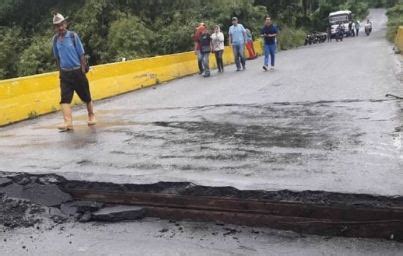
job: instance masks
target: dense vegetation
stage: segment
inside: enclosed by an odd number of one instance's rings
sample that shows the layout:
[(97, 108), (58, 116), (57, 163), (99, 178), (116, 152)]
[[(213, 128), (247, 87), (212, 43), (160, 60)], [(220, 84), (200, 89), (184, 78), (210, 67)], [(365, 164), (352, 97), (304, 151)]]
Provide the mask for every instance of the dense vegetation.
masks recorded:
[(403, 0), (399, 0), (392, 8), (388, 9), (387, 16), (388, 14), (388, 25), (387, 38), (393, 43), (398, 27), (403, 25)]
[(280, 48), (285, 49), (300, 45), (303, 41), (305, 31), (322, 30), (326, 27), (328, 12), (340, 9), (350, 9), (359, 17), (365, 17), (369, 6), (392, 6), (400, 0), (239, 0), (99, 0), (0, 0), (0, 79), (45, 72), (55, 69), (51, 48), (53, 31), (51, 12), (55, 10), (70, 17), (70, 29), (78, 32), (82, 38), (87, 52), (91, 57), (90, 64), (98, 64), (117, 61), (123, 56), (128, 59), (186, 51), (193, 49), (191, 36), (196, 24), (201, 21), (206, 22), (210, 27), (214, 24), (221, 24), (225, 33), (228, 29), (232, 16), (238, 16), (242, 23), (254, 31), (258, 31), (262, 24), (265, 15), (270, 14), (282, 30), (279, 36)]

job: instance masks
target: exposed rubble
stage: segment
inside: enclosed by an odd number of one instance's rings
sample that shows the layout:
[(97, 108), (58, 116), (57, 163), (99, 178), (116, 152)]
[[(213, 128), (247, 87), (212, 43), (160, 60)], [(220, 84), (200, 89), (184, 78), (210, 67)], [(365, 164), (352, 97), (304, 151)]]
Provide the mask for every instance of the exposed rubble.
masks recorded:
[[(337, 236), (358, 236), (362, 234), (366, 237), (379, 237), (402, 241), (403, 233), (401, 222), (403, 203), (403, 197), (390, 197), (359, 194), (348, 194), (317, 191), (305, 191), (297, 192), (286, 190), (279, 191), (241, 190), (230, 187), (207, 187), (185, 182), (161, 182), (153, 184), (120, 184), (78, 181), (71, 181), (55, 175), (35, 175), (22, 173), (14, 174), (0, 172), (0, 225), (7, 229), (34, 226), (43, 222), (51, 223), (50, 228), (68, 222), (88, 222), (93, 221), (108, 222), (133, 221), (148, 217), (166, 218), (173, 221), (191, 217), (196, 220), (213, 221), (243, 225), (260, 225), (259, 219), (264, 220), (261, 224), (271, 223), (268, 227), (290, 230), (300, 233), (304, 233)], [(353, 213), (362, 216), (357, 219), (346, 218), (348, 214)], [(260, 208), (267, 202), (278, 208)], [(254, 217), (247, 212), (255, 210), (261, 211)], [(220, 205), (213, 201), (218, 200), (226, 205)], [(298, 208), (287, 208), (290, 203)], [(310, 225), (311, 221), (316, 221), (317, 225)], [(334, 216), (328, 211), (337, 211)], [(363, 230), (358, 225), (367, 225)], [(229, 235), (234, 232), (229, 229)], [(373, 235), (376, 229), (378, 235)], [(123, 204), (135, 204), (130, 206)]]

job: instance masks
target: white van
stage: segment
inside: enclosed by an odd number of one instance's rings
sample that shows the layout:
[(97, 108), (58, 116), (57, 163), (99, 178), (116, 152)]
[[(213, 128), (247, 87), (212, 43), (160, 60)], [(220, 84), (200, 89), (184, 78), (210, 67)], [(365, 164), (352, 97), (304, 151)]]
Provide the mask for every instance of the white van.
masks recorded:
[(343, 10), (345, 11), (339, 11), (330, 13), (329, 16), (329, 23), (331, 27), (331, 36), (334, 37), (336, 33), (337, 27), (338, 27), (341, 22), (343, 27), (344, 25), (344, 30), (347, 36), (349, 36), (350, 35), (349, 26), (350, 23), (353, 22), (352, 12), (348, 10)]

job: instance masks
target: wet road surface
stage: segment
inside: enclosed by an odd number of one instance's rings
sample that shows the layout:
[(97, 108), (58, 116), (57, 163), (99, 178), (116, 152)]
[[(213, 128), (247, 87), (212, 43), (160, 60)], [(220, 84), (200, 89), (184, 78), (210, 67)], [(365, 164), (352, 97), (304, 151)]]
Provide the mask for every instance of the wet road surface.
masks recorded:
[(79, 256), (90, 255), (106, 256), (113, 255), (137, 255), (142, 256), (179, 255), (222, 256), (261, 255), (268, 256), (289, 255), (312, 256), (351, 256), (396, 256), (401, 255), (403, 244), (389, 241), (362, 239), (355, 239), (309, 236), (300, 235), (292, 232), (276, 231), (268, 229), (243, 227), (228, 225), (221, 226), (207, 223), (171, 222), (149, 218), (139, 222), (108, 224), (97, 223), (81, 224), (69, 224), (53, 227), (46, 225), (39, 230), (32, 228), (19, 229), (5, 233), (0, 232), (0, 254), (5, 255), (55, 255), (66, 256), (75, 255)]
[(75, 111), (75, 133), (59, 133), (54, 129), (60, 120), (60, 114), (54, 114), (0, 129), (0, 171), (14, 172), (57, 173), (68, 178), (123, 183), (151, 183), (161, 181), (189, 181), (200, 185), (219, 186), (232, 186), (242, 189), (266, 189), (317, 190), (388, 195), (403, 195), (403, 151), (402, 147), (403, 115), (403, 105), (401, 101), (385, 98), (385, 94), (390, 93), (403, 95), (403, 87), (395, 73), (395, 62), (391, 45), (384, 39), (386, 18), (383, 10), (372, 10), (371, 15), (375, 28), (370, 37), (347, 38), (341, 43), (315, 45), (278, 53), (277, 58), (277, 69), (273, 72), (261, 72), (262, 58), (247, 63), (248, 71), (236, 73), (234, 66), (227, 66), (225, 74), (214, 74), (210, 79), (194, 76), (174, 81), (164, 85), (135, 92), (97, 103), (96, 107), (99, 123), (95, 128), (88, 128), (85, 124), (86, 120), (85, 111), (81, 109)]

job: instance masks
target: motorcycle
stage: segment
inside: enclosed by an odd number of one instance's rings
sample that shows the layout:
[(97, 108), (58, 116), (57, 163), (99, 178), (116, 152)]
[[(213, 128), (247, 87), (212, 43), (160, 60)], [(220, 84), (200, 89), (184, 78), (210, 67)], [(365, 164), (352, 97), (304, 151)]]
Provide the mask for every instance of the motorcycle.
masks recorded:
[(340, 25), (341, 26), (337, 27), (336, 33), (335, 37), (337, 42), (339, 41), (343, 41), (345, 30), (344, 32), (344, 27)]
[(317, 44), (325, 42), (327, 39), (327, 33), (313, 32), (315, 33), (308, 34), (306, 35), (305, 40), (305, 45)]
[(327, 33), (318, 33), (319, 42), (322, 43), (326, 42), (327, 38)]
[(305, 45), (309, 45), (307, 44), (311, 45), (312, 43), (312, 38), (311, 34), (307, 34), (305, 40)]
[(315, 44), (319, 43), (319, 39), (316, 33), (313, 33), (312, 36), (313, 39), (312, 40), (313, 44)]

